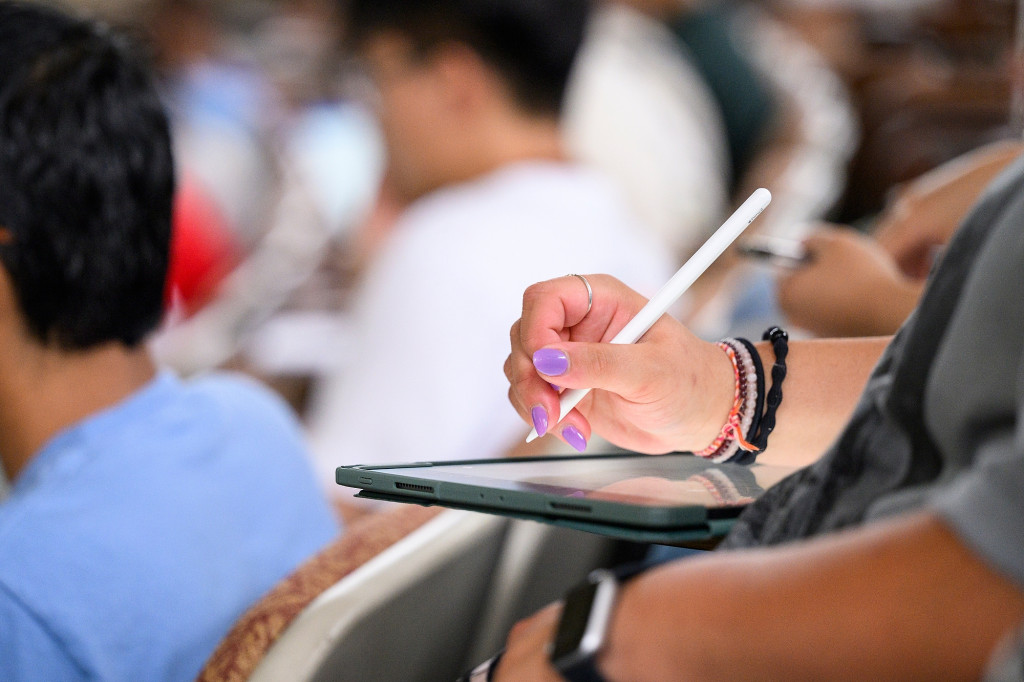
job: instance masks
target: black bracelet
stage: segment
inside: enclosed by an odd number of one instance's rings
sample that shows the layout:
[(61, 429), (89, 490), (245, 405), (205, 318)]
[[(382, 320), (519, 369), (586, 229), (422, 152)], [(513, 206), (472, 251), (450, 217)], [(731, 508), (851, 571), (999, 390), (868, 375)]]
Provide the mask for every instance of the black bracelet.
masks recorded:
[[(760, 419), (759, 427), (756, 431), (752, 429), (753, 436), (747, 439), (760, 452), (766, 449), (768, 438), (775, 427), (777, 409), (782, 401), (782, 384), (787, 374), (786, 361), (788, 350), (788, 332), (777, 326), (769, 329), (763, 335), (763, 339), (771, 342), (775, 356), (775, 361), (771, 370), (771, 377), (772, 383), (765, 398), (765, 410)], [(764, 386), (759, 384), (759, 392)]]

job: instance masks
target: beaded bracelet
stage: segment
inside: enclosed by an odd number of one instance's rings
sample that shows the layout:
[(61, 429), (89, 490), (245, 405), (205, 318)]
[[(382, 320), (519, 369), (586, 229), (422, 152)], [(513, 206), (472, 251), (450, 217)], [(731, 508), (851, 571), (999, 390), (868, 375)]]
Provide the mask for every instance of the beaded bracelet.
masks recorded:
[(754, 447), (745, 440), (743, 434), (743, 424), (745, 416), (748, 429), (756, 400), (756, 391), (751, 391), (752, 384), (748, 379), (738, 353), (728, 339), (716, 343), (730, 359), (734, 372), (734, 397), (733, 404), (725, 423), (718, 435), (708, 447), (696, 453), (698, 456), (720, 462), (730, 459), (739, 447), (752, 451)]
[(788, 353), (788, 334), (780, 327), (773, 327), (765, 332), (763, 339), (771, 341), (776, 358), (772, 368), (772, 385), (766, 396), (764, 371), (758, 352), (747, 339), (724, 339), (716, 344), (728, 355), (733, 366), (735, 385), (733, 406), (719, 434), (709, 446), (694, 454), (717, 462), (752, 463), (758, 454), (766, 448), (768, 437), (774, 428), (777, 409), (782, 399), (782, 384), (786, 375), (786, 357)]
[(763, 407), (764, 389), (764, 373), (759, 354), (750, 342), (741, 338), (722, 340), (736, 351), (742, 385), (741, 390), (745, 397), (744, 405), (741, 414), (741, 433), (746, 437), (741, 444), (738, 440), (715, 455), (717, 460), (745, 464), (754, 462), (759, 449), (751, 443), (751, 435), (758, 432)]
[(741, 505), (751, 503), (755, 498), (741, 494), (736, 484), (731, 478), (720, 470), (713, 468), (709, 468), (702, 473), (691, 476), (687, 481), (694, 482), (701, 484), (716, 502), (723, 506)]

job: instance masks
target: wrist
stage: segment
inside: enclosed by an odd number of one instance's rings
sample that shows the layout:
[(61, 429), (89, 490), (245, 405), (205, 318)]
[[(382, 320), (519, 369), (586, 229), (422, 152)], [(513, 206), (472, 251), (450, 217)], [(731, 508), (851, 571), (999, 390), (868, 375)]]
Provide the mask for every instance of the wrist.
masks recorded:
[(571, 682), (609, 682), (602, 669), (599, 659), (607, 649), (612, 620), (619, 609), (623, 590), (636, 575), (645, 571), (647, 567), (643, 562), (620, 565), (614, 569), (598, 569), (590, 573), (584, 581), (566, 593), (549, 651), (550, 661), (562, 677)]
[[(659, 608), (665, 608), (658, 594), (652, 595), (646, 580), (641, 576), (623, 587), (607, 634), (606, 645), (596, 659), (597, 668), (608, 682), (617, 682), (621, 680), (661, 680), (678, 678), (678, 671), (671, 671), (670, 657), (664, 649), (666, 642), (659, 640), (656, 624), (652, 617), (657, 617)], [(649, 596), (656, 597), (652, 601)]]
[(702, 381), (693, 381), (694, 392), (687, 398), (703, 408), (692, 424), (692, 428), (684, 437), (684, 441), (679, 449), (696, 452), (712, 443), (719, 434), (733, 407), (735, 388), (734, 367), (728, 355), (714, 343), (708, 342), (703, 344), (703, 357), (701, 363), (704, 377)]

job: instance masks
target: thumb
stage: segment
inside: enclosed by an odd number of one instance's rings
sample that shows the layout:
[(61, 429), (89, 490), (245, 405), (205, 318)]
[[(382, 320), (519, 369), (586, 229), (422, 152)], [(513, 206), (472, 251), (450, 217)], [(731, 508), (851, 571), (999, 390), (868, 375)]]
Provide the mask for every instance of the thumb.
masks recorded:
[[(534, 354), (534, 365), (540, 375), (548, 381), (565, 388), (601, 389), (618, 395), (628, 400), (634, 400), (646, 393), (659, 378), (663, 380), (667, 373), (665, 364), (657, 361), (654, 355), (652, 345), (647, 343), (629, 344), (566, 342), (543, 348)], [(547, 361), (556, 355), (565, 359), (560, 364)]]

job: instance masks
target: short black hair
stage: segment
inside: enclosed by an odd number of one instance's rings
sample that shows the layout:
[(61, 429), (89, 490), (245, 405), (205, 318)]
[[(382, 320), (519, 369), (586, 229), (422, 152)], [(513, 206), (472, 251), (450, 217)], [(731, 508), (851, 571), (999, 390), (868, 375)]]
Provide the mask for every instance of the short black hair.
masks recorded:
[(174, 170), (168, 121), (146, 64), (125, 39), (94, 22), (69, 16), (49, 7), (6, 1), (0, 3), (0, 226), (10, 234), (0, 245), (0, 262), (8, 272), (29, 332), (42, 343), (76, 351), (116, 340), (132, 348), (160, 323), (168, 262), (174, 182)]
[(519, 105), (532, 113), (556, 115), (560, 113), (571, 71), (584, 36), (591, 3), (587, 0), (341, 0), (350, 41), (356, 49), (372, 36), (391, 30), (410, 40), (416, 49), (426, 52), (447, 42), (459, 42), (469, 46), (505, 79)]

